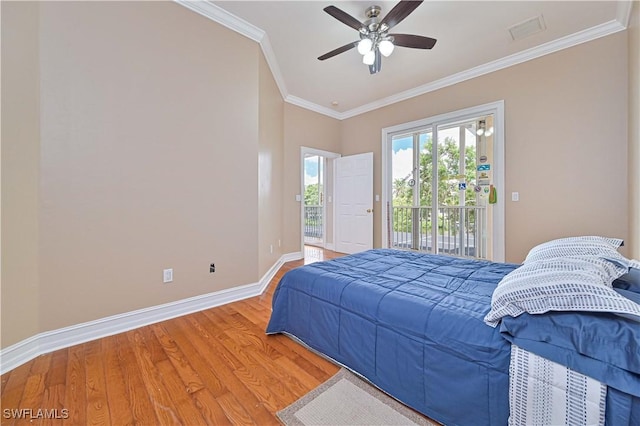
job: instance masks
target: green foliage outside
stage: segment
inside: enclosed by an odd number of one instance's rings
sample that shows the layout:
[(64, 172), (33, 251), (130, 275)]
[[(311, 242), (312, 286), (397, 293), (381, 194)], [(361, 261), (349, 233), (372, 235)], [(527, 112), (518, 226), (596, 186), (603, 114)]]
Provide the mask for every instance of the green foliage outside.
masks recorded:
[[(321, 185), (317, 183), (305, 186), (304, 201), (304, 206), (320, 206), (320, 189)], [(322, 226), (321, 208), (317, 208), (315, 209), (306, 209), (305, 218), (305, 226)]]
[[(437, 167), (438, 189), (438, 206), (460, 206), (460, 192), (457, 185), (463, 181), (467, 183), (465, 205), (475, 205), (476, 197), (471, 183), (475, 183), (476, 173), (475, 169), (476, 161), (475, 146), (465, 146), (465, 158), (466, 168), (464, 177), (460, 177), (460, 169), (459, 165), (460, 151), (458, 142), (448, 136), (438, 147), (439, 153), (439, 159)], [(419, 176), (415, 185), (419, 185), (419, 206), (431, 207), (434, 194), (432, 188), (433, 177), (432, 156), (433, 139), (429, 133), (425, 142), (421, 143), (419, 161)], [(410, 207), (414, 206), (413, 197), (414, 188), (410, 184), (410, 180), (414, 177), (410, 175), (400, 179), (394, 179), (392, 190), (394, 207)], [(412, 214), (405, 209), (400, 210), (394, 209), (393, 227), (395, 231), (411, 232), (413, 217), (405, 217)], [(429, 232), (431, 228), (431, 222), (428, 218), (430, 211), (421, 210), (420, 227), (422, 232)], [(440, 227), (446, 230), (454, 227), (459, 218), (451, 217), (444, 218), (441, 212)]]
[(319, 190), (319, 183), (307, 185), (305, 187), (304, 201), (305, 205), (320, 205)]

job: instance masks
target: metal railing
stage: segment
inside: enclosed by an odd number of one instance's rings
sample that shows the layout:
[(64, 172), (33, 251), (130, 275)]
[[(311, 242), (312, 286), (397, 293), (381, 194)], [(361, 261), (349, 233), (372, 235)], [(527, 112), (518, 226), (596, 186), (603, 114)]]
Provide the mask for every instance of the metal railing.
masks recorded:
[(319, 205), (304, 205), (304, 235), (306, 243), (322, 242), (323, 238), (323, 208)]
[(443, 253), (458, 256), (485, 258), (486, 254), (484, 230), (486, 229), (486, 208), (479, 206), (438, 206), (437, 228), (434, 229), (433, 211), (432, 207), (393, 206), (391, 210), (390, 239), (390, 246), (394, 248), (419, 250), (434, 253)]

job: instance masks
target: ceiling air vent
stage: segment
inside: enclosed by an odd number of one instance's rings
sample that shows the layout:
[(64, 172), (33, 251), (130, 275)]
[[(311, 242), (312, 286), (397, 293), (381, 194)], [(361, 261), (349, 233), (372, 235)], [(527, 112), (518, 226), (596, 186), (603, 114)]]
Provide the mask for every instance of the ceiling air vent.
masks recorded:
[(534, 34), (542, 31), (546, 29), (545, 23), (542, 15), (538, 15), (538, 16), (531, 18), (519, 23), (512, 26), (508, 28), (510, 34), (513, 40), (519, 40)]

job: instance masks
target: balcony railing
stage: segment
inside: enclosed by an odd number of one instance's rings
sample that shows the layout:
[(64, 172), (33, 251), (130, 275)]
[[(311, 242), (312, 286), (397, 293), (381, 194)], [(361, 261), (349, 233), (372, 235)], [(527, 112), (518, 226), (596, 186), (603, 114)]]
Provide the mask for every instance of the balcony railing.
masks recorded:
[(482, 258), (486, 258), (485, 239), (483, 234), (486, 227), (486, 207), (474, 206), (438, 206), (437, 230), (433, 228), (432, 207), (392, 206), (392, 220), (389, 231), (390, 246), (396, 248), (419, 250), (434, 253), (444, 253), (459, 256)]
[(318, 243), (322, 243), (323, 239), (323, 208), (319, 205), (304, 205), (304, 237), (305, 243), (311, 244)]

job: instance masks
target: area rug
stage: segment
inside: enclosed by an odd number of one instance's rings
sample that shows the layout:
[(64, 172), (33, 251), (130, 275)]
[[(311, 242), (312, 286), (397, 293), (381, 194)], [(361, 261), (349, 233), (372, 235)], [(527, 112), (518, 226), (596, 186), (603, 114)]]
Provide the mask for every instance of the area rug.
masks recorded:
[(277, 414), (281, 422), (287, 426), (336, 425), (438, 425), (438, 423), (431, 421), (403, 405), (350, 372), (343, 368), (336, 375)]

